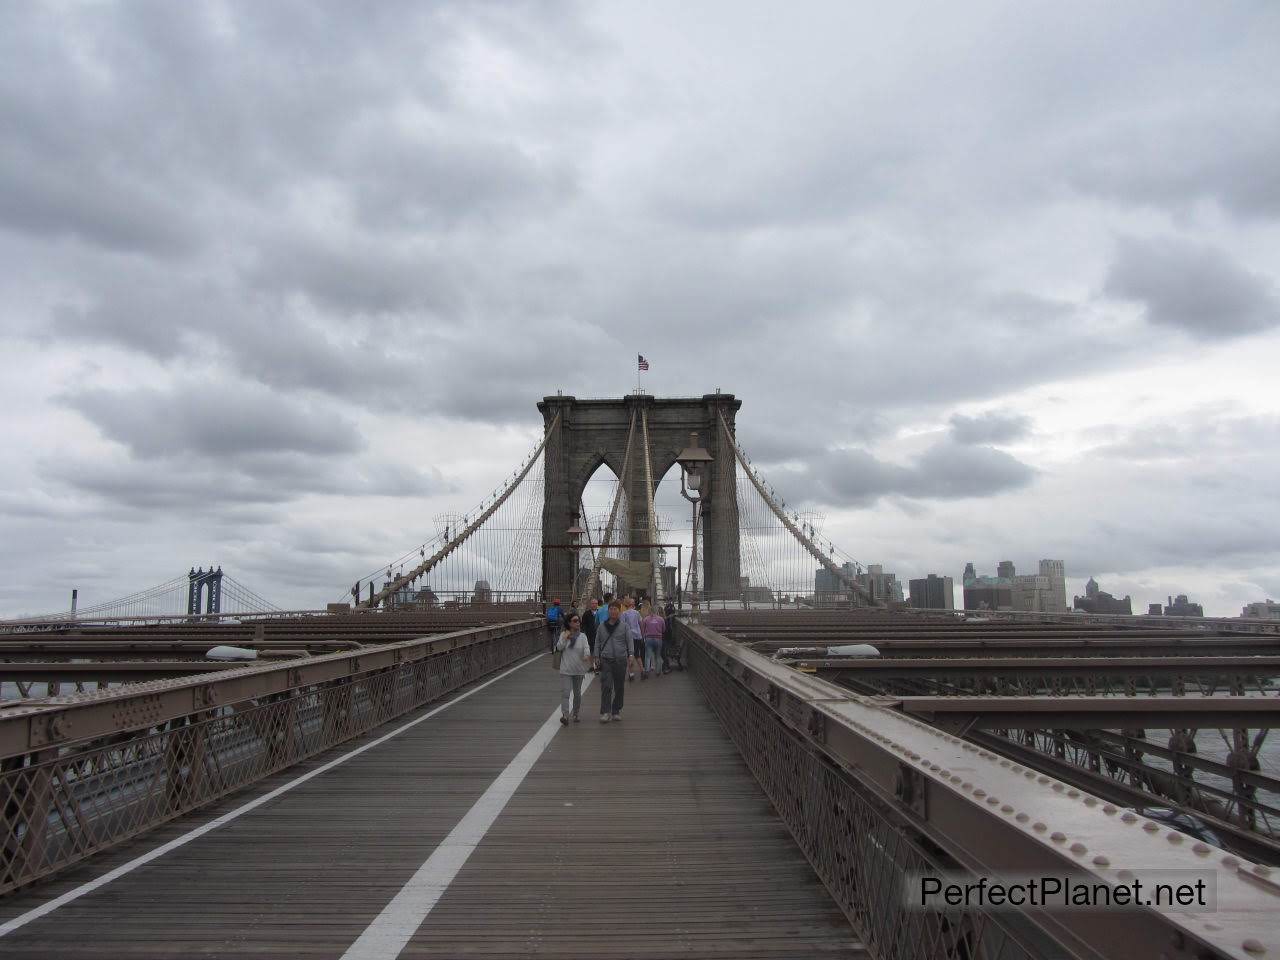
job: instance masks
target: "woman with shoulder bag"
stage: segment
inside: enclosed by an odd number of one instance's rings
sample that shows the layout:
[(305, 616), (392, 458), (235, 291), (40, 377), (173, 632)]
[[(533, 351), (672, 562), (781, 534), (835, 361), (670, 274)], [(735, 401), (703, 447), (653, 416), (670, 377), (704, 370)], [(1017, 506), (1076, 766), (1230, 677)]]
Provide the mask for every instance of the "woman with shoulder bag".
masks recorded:
[(553, 665), (559, 669), (561, 683), (561, 725), (567, 725), (570, 721), (579, 722), (583, 678), (590, 670), (591, 652), (590, 644), (581, 628), (581, 619), (576, 613), (568, 617), (568, 628), (564, 630), (555, 646)]

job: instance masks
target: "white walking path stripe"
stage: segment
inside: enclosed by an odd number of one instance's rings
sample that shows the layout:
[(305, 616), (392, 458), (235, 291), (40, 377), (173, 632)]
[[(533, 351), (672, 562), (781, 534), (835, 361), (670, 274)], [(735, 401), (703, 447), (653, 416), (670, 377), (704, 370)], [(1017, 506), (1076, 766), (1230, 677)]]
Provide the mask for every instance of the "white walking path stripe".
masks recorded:
[[(556, 708), (548, 719), (377, 917), (344, 954), (341, 960), (395, 960), (445, 892), (551, 741), (559, 727), (560, 709)], [(590, 685), (592, 678), (588, 673), (582, 686), (583, 695)]]
[(446, 703), (378, 738), (360, 746), (186, 833), (118, 867), (0, 925), (1, 938), (75, 900), (104, 886), (142, 866), (230, 822), (293, 789), (363, 753), (386, 742), (545, 656), (538, 654), (463, 693)]

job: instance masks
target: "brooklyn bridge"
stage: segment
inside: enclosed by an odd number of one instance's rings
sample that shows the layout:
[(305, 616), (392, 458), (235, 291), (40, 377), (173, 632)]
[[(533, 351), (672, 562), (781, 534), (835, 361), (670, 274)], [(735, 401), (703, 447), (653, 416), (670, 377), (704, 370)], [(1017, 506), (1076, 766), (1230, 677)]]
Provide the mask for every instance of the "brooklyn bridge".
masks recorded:
[[(1263, 621), (913, 610), (865, 588), (859, 561), (824, 536), (820, 517), (791, 508), (736, 439), (741, 400), (721, 391), (696, 397), (543, 398), (540, 441), (464, 514), (435, 517), (433, 531), (410, 530), (377, 569), (336, 585), (324, 610), (282, 610), (211, 564), (105, 605), (0, 623), (0, 953), (7, 957), (606, 957), (1179, 958), (1280, 956), (1280, 789), (1266, 740), (1277, 719), (1280, 627)], [(544, 612), (552, 599), (580, 606), (610, 591), (674, 608), (673, 641), (684, 670), (627, 685), (625, 723), (561, 725)], [(921, 876), (978, 881), (998, 876), (1065, 877), (1109, 888), (1207, 877), (1213, 903), (1161, 902), (1110, 910), (911, 902)]]

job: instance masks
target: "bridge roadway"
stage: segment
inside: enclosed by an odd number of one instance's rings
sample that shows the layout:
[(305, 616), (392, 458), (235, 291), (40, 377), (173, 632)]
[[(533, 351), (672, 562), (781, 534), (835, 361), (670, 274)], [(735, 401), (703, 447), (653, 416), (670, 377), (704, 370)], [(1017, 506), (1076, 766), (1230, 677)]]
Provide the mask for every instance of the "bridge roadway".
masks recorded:
[[(542, 654), (410, 715), (116, 848), (0, 903), (0, 955), (17, 960), (65, 958), (274, 957), (842, 957), (866, 956), (849, 924), (770, 805), (688, 673), (628, 685), (623, 723), (601, 725), (595, 683), (584, 694), (583, 722), (563, 729), (557, 721), (558, 679)], [(194, 837), (221, 817), (228, 821)], [(520, 782), (520, 764), (533, 764)]]

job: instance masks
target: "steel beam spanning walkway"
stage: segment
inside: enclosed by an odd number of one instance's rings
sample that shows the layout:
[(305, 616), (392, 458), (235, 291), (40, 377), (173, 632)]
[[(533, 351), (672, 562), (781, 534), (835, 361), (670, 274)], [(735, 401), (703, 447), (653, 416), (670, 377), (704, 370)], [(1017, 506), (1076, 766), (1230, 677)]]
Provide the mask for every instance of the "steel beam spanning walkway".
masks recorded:
[[(21, 703), (0, 709), (0, 801), (6, 840), (0, 864), (0, 956), (11, 957), (546, 957), (1280, 957), (1280, 887), (1269, 869), (1207, 846), (957, 737), (873, 697), (864, 697), (772, 660), (704, 626), (678, 623), (691, 671), (629, 685), (622, 724), (596, 723), (594, 685), (585, 691), (582, 724), (558, 723), (558, 683), (541, 651), (546, 634), (538, 621), (518, 620), (298, 659)], [(902, 900), (907, 875), (941, 871), (1078, 873), (1113, 883), (1167, 869), (1211, 873), (1216, 881), (1216, 913), (1170, 908), (1084, 914), (909, 911)]]

